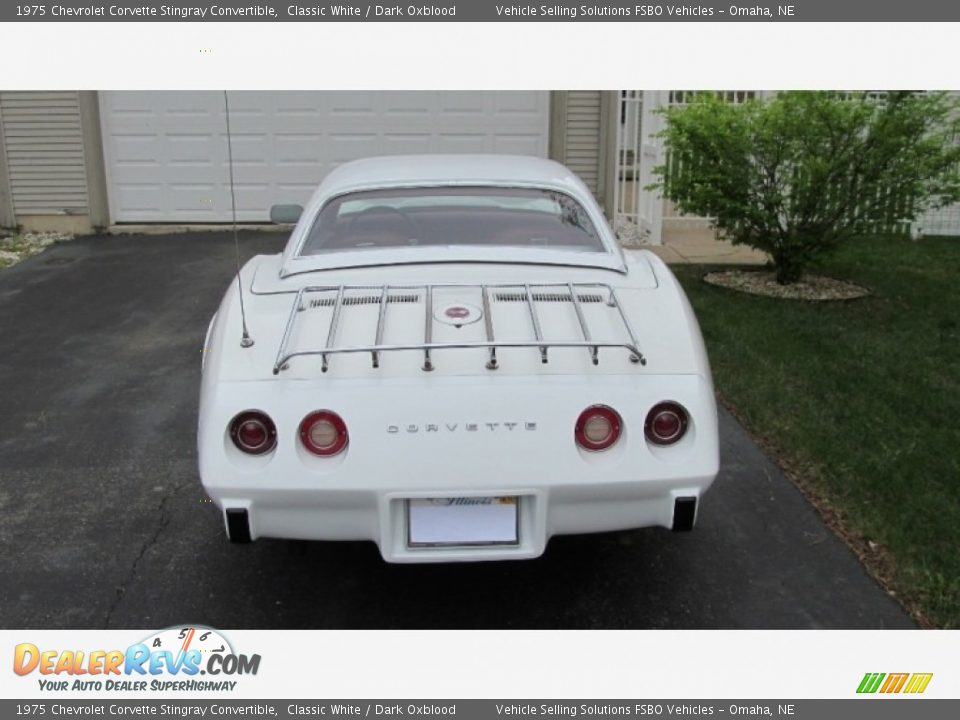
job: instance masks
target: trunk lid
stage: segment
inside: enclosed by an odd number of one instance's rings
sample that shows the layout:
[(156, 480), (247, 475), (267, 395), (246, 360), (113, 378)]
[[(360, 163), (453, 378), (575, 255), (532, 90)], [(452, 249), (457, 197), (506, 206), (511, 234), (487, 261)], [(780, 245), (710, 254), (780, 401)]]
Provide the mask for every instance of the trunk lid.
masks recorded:
[(384, 376), (431, 371), (477, 374), (489, 370), (529, 373), (552, 363), (566, 373), (605, 363), (622, 364), (643, 362), (636, 338), (613, 287), (604, 283), (557, 283), (433, 284), (393, 286), (315, 286), (303, 288), (295, 298), (273, 369), (280, 375), (299, 365), (319, 362), (321, 372), (335, 372), (337, 377), (378, 370)]

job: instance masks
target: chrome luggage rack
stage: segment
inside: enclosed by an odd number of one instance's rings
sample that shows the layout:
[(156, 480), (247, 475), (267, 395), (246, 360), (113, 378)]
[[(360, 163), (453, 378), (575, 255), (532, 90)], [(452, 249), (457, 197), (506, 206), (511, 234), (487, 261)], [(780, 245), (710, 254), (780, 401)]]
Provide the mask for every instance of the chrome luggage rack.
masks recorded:
[[(424, 355), (423, 371), (434, 370), (432, 355), (433, 350), (487, 348), (489, 355), (485, 368), (495, 371), (499, 366), (497, 355), (498, 348), (538, 348), (542, 364), (549, 363), (548, 349), (553, 348), (583, 348), (588, 351), (592, 364), (599, 365), (599, 348), (621, 348), (630, 351), (630, 362), (646, 365), (646, 361), (632, 328), (612, 286), (602, 283), (539, 283), (461, 284), (454, 283), (417, 285), (323, 285), (303, 287), (298, 291), (289, 315), (273, 369), (274, 376), (289, 367), (289, 361), (296, 357), (321, 355), (321, 372), (328, 372), (330, 355), (350, 353), (370, 353), (373, 368), (380, 368), (380, 353), (396, 351), (421, 351)], [(434, 290), (452, 288), (480, 290), (486, 341), (434, 342), (433, 294)], [(529, 341), (497, 341), (490, 306), (490, 290), (512, 290), (512, 298), (526, 305), (535, 339)], [(393, 302), (419, 302), (419, 298), (410, 291), (421, 293), (424, 299), (424, 330), (422, 342), (406, 344), (382, 344), (388, 305)], [(306, 309), (305, 296), (314, 293), (336, 294), (332, 297), (313, 301), (314, 306), (329, 306), (333, 307), (324, 347), (290, 351), (289, 345), (298, 314)], [(369, 345), (339, 346), (335, 344), (343, 306), (368, 301), (379, 306), (374, 343)], [(544, 338), (537, 309), (538, 296), (537, 289), (542, 302), (546, 300), (572, 303), (582, 335), (582, 340), (551, 341)], [(594, 340), (581, 305), (586, 299), (616, 309), (630, 342)], [(359, 298), (346, 296), (353, 291), (374, 292), (373, 296)], [(606, 298), (597, 295), (596, 290), (606, 290)], [(552, 289), (554, 293), (543, 293), (543, 289)], [(592, 294), (583, 295), (585, 290), (594, 290)]]

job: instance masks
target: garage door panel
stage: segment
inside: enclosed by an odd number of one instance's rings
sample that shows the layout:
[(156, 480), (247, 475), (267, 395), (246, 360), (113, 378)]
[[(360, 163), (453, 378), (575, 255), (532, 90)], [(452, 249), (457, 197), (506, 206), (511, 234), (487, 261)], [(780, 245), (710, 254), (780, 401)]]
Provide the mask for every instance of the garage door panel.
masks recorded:
[(392, 134), (388, 133), (383, 135), (382, 142), (386, 154), (421, 154), (433, 152), (437, 149), (433, 147), (431, 136), (425, 133), (416, 134), (412, 133), (407, 134), (403, 133)]
[(155, 135), (145, 134), (119, 134), (111, 138), (114, 148), (118, 164), (159, 165), (163, 159), (162, 155), (161, 138)]
[[(231, 142), (233, 158), (236, 168), (242, 165), (247, 167), (254, 166), (267, 167), (271, 165), (270, 158), (274, 155), (273, 138), (265, 134), (238, 134), (232, 136)], [(210, 148), (215, 152), (223, 148), (224, 143), (217, 148)]]
[(446, 134), (437, 139), (436, 147), (438, 152), (445, 153), (479, 153), (492, 152), (492, 147), (488, 137), (482, 134)]
[(384, 93), (373, 93), (362, 91), (340, 91), (342, 92), (325, 93), (319, 92), (313, 94), (313, 100), (321, 107), (326, 106), (332, 114), (377, 114), (383, 108)]
[[(254, 220), (254, 208), (261, 207), (272, 203), (274, 186), (266, 184), (245, 184), (235, 186), (235, 191), (238, 209), (238, 218), (242, 220)], [(229, 187), (224, 189), (226, 194), (225, 202), (229, 203)]]
[(220, 191), (220, 183), (212, 182), (184, 182), (186, 183), (169, 184), (167, 188), (173, 206), (177, 209), (184, 209), (198, 207), (213, 211), (218, 200), (217, 195)]
[[(365, 92), (230, 92), (231, 128), (239, 219), (251, 222), (268, 221), (270, 205), (280, 202), (305, 202), (322, 178), (339, 163), (362, 157), (385, 154), (496, 152), (547, 156), (548, 92)], [(134, 92), (101, 92), (101, 111), (111, 213), (114, 222), (226, 222), (231, 216), (223, 94), (219, 92)]]
[(484, 114), (492, 103), (493, 93), (488, 93), (477, 91), (459, 91), (455, 92), (438, 93), (438, 98), (441, 104), (436, 110), (445, 115), (458, 114)]
[(307, 166), (317, 165), (321, 160), (321, 148), (322, 138), (319, 134), (274, 134), (274, 159), (279, 164), (295, 164)]
[(534, 135), (497, 135), (493, 140), (493, 152), (503, 154), (535, 155), (539, 146), (540, 138)]
[(156, 222), (163, 221), (165, 211), (162, 208), (166, 201), (164, 185), (145, 183), (140, 184), (130, 182), (117, 190), (117, 202), (121, 203), (132, 212), (136, 213), (146, 221)]
[(509, 113), (517, 115), (537, 116), (544, 111), (543, 102), (543, 97), (537, 94), (527, 93), (500, 92), (493, 95), (494, 113)]
[(311, 194), (316, 187), (316, 184), (312, 183), (305, 184), (301, 183), (277, 183), (276, 187), (281, 194), (281, 197), (286, 196), (298, 195), (305, 192)]
[(219, 150), (211, 141), (209, 134), (168, 134), (164, 144), (166, 151), (166, 162), (171, 163), (190, 163), (196, 165), (212, 166), (220, 163)]

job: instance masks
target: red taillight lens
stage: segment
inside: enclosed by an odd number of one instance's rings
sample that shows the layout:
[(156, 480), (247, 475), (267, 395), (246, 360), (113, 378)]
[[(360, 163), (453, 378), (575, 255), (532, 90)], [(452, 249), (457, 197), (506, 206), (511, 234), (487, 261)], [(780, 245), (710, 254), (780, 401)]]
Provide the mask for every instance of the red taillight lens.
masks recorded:
[(248, 454), (257, 455), (265, 454), (274, 448), (276, 444), (276, 429), (274, 423), (266, 414), (259, 411), (246, 411), (236, 416), (232, 421), (230, 427), (231, 438), (238, 449)]
[(645, 423), (645, 435), (650, 442), (662, 446), (674, 444), (680, 440), (686, 432), (688, 425), (688, 415), (685, 409), (677, 403), (671, 402), (663, 402), (654, 406), (647, 415)]
[(301, 423), (299, 431), (301, 440), (305, 448), (312, 453), (321, 456), (332, 456), (342, 451), (348, 445), (348, 435), (345, 423), (337, 414), (326, 410), (322, 410), (308, 414)]
[(575, 438), (578, 445), (587, 450), (594, 451), (599, 451), (607, 449), (617, 442), (621, 434), (622, 422), (619, 414), (610, 407), (599, 405), (588, 408), (580, 414), (575, 426)]

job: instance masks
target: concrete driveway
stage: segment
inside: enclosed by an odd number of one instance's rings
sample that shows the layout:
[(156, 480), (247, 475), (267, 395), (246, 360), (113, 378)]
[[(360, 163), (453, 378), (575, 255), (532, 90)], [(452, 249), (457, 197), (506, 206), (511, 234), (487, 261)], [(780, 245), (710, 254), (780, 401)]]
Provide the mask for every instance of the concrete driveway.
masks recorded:
[[(233, 272), (233, 247), (229, 234), (87, 238), (57, 247), (0, 274), (0, 626), (5, 628), (122, 627), (158, 628), (189, 621), (224, 628), (906, 628), (914, 626), (902, 609), (867, 575), (855, 557), (729, 415), (721, 413), (722, 473), (703, 506), (698, 530), (684, 535), (655, 530), (554, 539), (541, 560), (461, 566), (391, 566), (383, 563), (374, 545), (261, 541), (244, 547), (227, 544), (216, 508), (206, 502), (196, 473), (195, 432), (201, 344), (206, 326)], [(247, 233), (242, 236), (242, 255), (279, 251), (284, 235)]]

